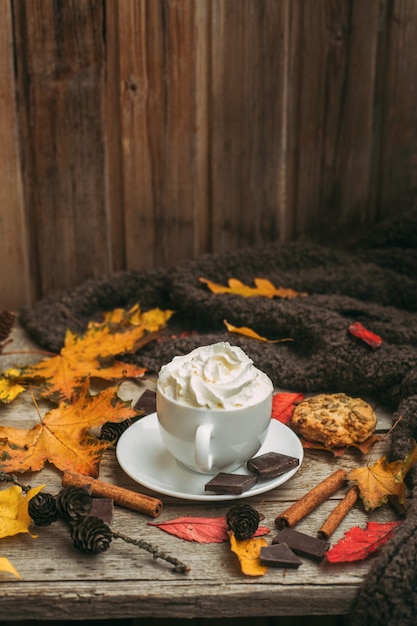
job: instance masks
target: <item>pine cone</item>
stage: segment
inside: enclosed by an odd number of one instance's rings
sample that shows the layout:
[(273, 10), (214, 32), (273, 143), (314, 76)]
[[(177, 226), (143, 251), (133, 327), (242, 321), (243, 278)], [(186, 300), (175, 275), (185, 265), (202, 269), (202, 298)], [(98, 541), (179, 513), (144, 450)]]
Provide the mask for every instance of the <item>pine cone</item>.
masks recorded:
[(13, 327), (15, 319), (15, 316), (13, 312), (5, 310), (0, 313), (0, 343), (7, 339)]
[(110, 527), (99, 518), (92, 516), (88, 516), (75, 523), (71, 524), (71, 537), (76, 548), (81, 551), (88, 554), (94, 554), (108, 550), (112, 539), (112, 533)]
[(226, 521), (230, 530), (234, 532), (236, 539), (241, 540), (248, 539), (253, 536), (258, 528), (260, 519), (261, 519), (258, 511), (248, 504), (242, 503), (244, 504), (237, 504), (228, 511), (226, 515)]
[(47, 526), (58, 520), (58, 511), (55, 497), (48, 493), (40, 492), (30, 499), (28, 506), (28, 514), (37, 526)]
[(62, 489), (56, 497), (56, 505), (60, 516), (64, 519), (70, 522), (77, 521), (85, 517), (90, 513), (92, 505), (92, 497), (81, 487), (70, 486)]
[(102, 426), (100, 434), (100, 439), (107, 441), (111, 441), (116, 443), (123, 432), (131, 425), (132, 422), (129, 418), (119, 423), (111, 422), (107, 422)]

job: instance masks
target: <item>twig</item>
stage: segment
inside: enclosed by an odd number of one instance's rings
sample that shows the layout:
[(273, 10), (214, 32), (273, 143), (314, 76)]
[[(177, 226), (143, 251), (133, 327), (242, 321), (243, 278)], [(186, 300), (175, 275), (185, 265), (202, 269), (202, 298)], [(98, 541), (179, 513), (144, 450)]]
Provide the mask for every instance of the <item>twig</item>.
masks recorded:
[(10, 482), (17, 486), (18, 486), (23, 490), (21, 491), (27, 492), (31, 489), (30, 485), (25, 485), (19, 482), (17, 476), (13, 474), (9, 474), (3, 471), (0, 471), (0, 482)]
[(143, 540), (137, 540), (130, 537), (112, 529), (111, 530), (112, 534), (114, 538), (119, 538), (126, 542), (134, 545), (138, 547), (147, 551), (153, 555), (154, 559), (161, 558), (169, 563), (174, 565), (174, 571), (181, 573), (186, 573), (190, 571), (189, 567), (177, 559), (168, 555), (157, 547), (150, 543)]

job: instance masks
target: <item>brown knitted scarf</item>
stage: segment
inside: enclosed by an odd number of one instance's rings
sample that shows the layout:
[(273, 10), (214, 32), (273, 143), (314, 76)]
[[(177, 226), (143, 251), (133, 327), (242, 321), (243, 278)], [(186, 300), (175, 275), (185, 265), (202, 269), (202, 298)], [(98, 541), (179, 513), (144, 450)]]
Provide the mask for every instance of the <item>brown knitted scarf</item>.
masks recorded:
[[(21, 311), (21, 321), (31, 336), (47, 349), (59, 352), (68, 327), (78, 333), (81, 325), (116, 307), (127, 307), (139, 302), (143, 310), (156, 307), (173, 309), (175, 313), (162, 340), (149, 344), (136, 354), (124, 356), (156, 373), (162, 365), (178, 354), (185, 354), (198, 345), (231, 340), (223, 320), (238, 327), (246, 326), (271, 339), (292, 338), (292, 342), (266, 343), (233, 334), (233, 343), (242, 347), (258, 367), (266, 372), (277, 387), (309, 392), (341, 392), (378, 397), (392, 409), (394, 422), (401, 414), (402, 419), (392, 433), (391, 459), (403, 458), (410, 446), (410, 439), (417, 439), (417, 212), (414, 208), (397, 219), (380, 223), (353, 249), (341, 251), (305, 243), (275, 244), (222, 255), (208, 255), (180, 263), (173, 268), (139, 272), (129, 271), (114, 273), (99, 280), (90, 280), (73, 290), (48, 297)], [(412, 497), (406, 520), (376, 558), (352, 608), (353, 626), (381, 625), (414, 626), (417, 610), (417, 469), (412, 469), (408, 477)], [(277, 286), (289, 287), (309, 295), (292, 299), (244, 298), (234, 295), (214, 295), (200, 279), (202, 277), (225, 285), (231, 276), (251, 285), (256, 277), (267, 278)], [(349, 333), (348, 327), (353, 322), (359, 322), (384, 340), (376, 351)], [(194, 332), (182, 337), (181, 330)]]

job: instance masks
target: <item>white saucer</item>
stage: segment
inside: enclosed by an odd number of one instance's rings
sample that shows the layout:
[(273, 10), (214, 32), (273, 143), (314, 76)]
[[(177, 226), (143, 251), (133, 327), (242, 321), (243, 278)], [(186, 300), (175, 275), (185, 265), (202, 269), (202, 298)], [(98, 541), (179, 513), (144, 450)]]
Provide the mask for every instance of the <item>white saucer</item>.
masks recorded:
[[(126, 474), (138, 483), (159, 493), (184, 499), (207, 501), (216, 501), (237, 499), (257, 495), (270, 490), (282, 484), (288, 480), (298, 471), (303, 459), (303, 448), (298, 438), (293, 431), (279, 421), (272, 418), (266, 440), (257, 455), (273, 451), (299, 458), (299, 466), (275, 478), (268, 480), (261, 480), (249, 490), (240, 495), (219, 495), (204, 491), (205, 484), (210, 480), (212, 476), (191, 471), (180, 465), (167, 450), (160, 437), (156, 413), (152, 413), (132, 424), (121, 436), (118, 442), (116, 450), (117, 460)], [(251, 474), (244, 465), (232, 473)]]

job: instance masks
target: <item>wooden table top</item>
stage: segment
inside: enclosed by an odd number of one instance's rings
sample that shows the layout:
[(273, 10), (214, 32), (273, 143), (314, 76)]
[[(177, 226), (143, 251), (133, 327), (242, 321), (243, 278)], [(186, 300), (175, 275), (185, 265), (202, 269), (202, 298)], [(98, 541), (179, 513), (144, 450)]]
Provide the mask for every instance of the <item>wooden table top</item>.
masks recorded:
[[(1, 539), (0, 557), (7, 557), (22, 576), (22, 580), (0, 573), (0, 609), (3, 620), (37, 619), (62, 620), (156, 617), (176, 618), (339, 614), (348, 613), (356, 593), (371, 565), (372, 558), (350, 564), (331, 564), (324, 560), (319, 563), (304, 559), (299, 569), (289, 570), (269, 568), (265, 576), (253, 577), (243, 575), (236, 556), (231, 552), (228, 542), (207, 544), (194, 543), (177, 538), (147, 523), (167, 521), (182, 516), (214, 517), (224, 515), (236, 501), (206, 502), (180, 499), (155, 493), (130, 479), (119, 466), (114, 449), (109, 449), (101, 461), (99, 479), (104, 481), (162, 499), (163, 511), (156, 519), (116, 506), (112, 528), (133, 538), (146, 540), (187, 564), (191, 570), (186, 574), (175, 573), (169, 564), (119, 539), (114, 539), (108, 551), (94, 556), (85, 555), (74, 548), (65, 524), (59, 521), (45, 528), (30, 526), (35, 538), (26, 533)], [(365, 465), (369, 458), (350, 448), (342, 457), (336, 458), (328, 452), (307, 450), (300, 469), (288, 482), (263, 494), (244, 499), (265, 516), (262, 525), (272, 529), (267, 539), (275, 535), (274, 519), (286, 508), (338, 468), (348, 469)], [(1, 424), (29, 429), (39, 419), (29, 392), (25, 393), (12, 403), (0, 405)], [(364, 527), (367, 521), (385, 522), (396, 519), (396, 513), (386, 505), (367, 515), (359, 503), (349, 513), (331, 538), (332, 545), (353, 525)], [(315, 536), (322, 523), (347, 490), (342, 490), (296, 525), (296, 529)], [(44, 490), (56, 495), (60, 489), (62, 474), (51, 465), (40, 472), (21, 476), (21, 481), (32, 486), (45, 485)], [(0, 369), (39, 360), (39, 354), (0, 355)], [(36, 348), (20, 328), (13, 330), (13, 343), (7, 346), (5, 353)], [(135, 402), (147, 386), (153, 386), (151, 381), (145, 384), (123, 383), (119, 395)], [(378, 418), (377, 432), (386, 432), (390, 426), (390, 416), (373, 401)], [(371, 458), (375, 460), (385, 452), (388, 444), (386, 437), (372, 448)], [(0, 489), (10, 486), (2, 482)]]

